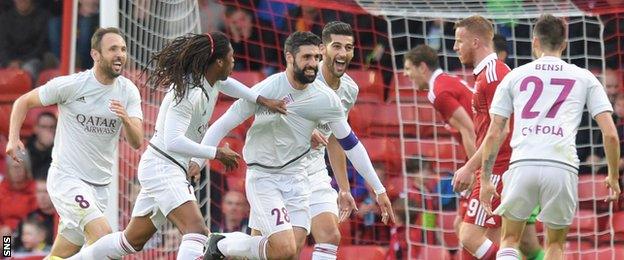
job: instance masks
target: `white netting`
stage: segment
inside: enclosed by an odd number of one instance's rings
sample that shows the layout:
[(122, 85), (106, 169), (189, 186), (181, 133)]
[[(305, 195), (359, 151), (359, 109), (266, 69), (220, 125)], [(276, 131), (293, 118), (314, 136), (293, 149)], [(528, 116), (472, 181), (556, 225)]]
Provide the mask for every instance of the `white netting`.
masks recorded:
[[(146, 141), (152, 137), (159, 106), (164, 94), (163, 90), (151, 91), (144, 85), (145, 75), (139, 79), (140, 72), (145, 68), (153, 54), (161, 49), (166, 43), (179, 36), (189, 33), (200, 33), (198, 5), (196, 0), (160, 0), (156, 1), (144, 0), (120, 1), (119, 12), (119, 27), (126, 38), (128, 55), (128, 65), (124, 74), (129, 78), (139, 87), (142, 97), (143, 121)], [(121, 141), (119, 156), (119, 228), (122, 229), (128, 225), (136, 196), (139, 190), (137, 176), (137, 168), (141, 153), (145, 150), (146, 142), (141, 150), (133, 150), (125, 141)], [(149, 241), (141, 254), (133, 255), (130, 259), (174, 259), (180, 240), (179, 232), (172, 225), (168, 224)], [(208, 179), (204, 178), (200, 182), (197, 190), (202, 192), (196, 194), (204, 216), (209, 217), (208, 196), (209, 189), (207, 189)]]
[[(453, 24), (459, 19), (475, 14), (479, 14), (493, 20), (497, 31), (507, 37), (509, 57), (506, 61), (512, 68), (531, 62), (531, 38), (533, 21), (543, 13), (550, 13), (566, 18), (569, 28), (569, 43), (562, 59), (588, 69), (601, 76), (605, 68), (604, 59), (603, 26), (598, 18), (583, 13), (569, 2), (552, 1), (388, 1), (358, 0), (358, 4), (370, 13), (382, 15), (386, 18), (395, 74), (393, 95), (399, 110), (405, 187), (409, 200), (406, 204), (409, 227), (407, 238), (410, 245), (410, 256), (421, 259), (445, 259), (451, 254), (460, 260), (459, 244), (452, 225), (457, 206), (456, 196), (450, 187), (452, 173), (465, 162), (465, 156), (458, 142), (452, 138), (452, 131), (435, 111), (426, 98), (426, 93), (421, 93), (402, 75), (403, 59), (406, 52), (419, 44), (425, 43), (438, 50), (442, 68), (452, 74), (459, 75), (472, 84), (472, 69), (463, 67), (453, 49), (454, 39)], [(609, 205), (599, 202), (604, 196), (605, 189), (600, 185), (600, 165), (582, 163), (582, 175), (579, 182), (580, 209), (569, 233), (566, 254), (571, 258), (598, 256), (595, 252), (603, 252), (602, 256), (612, 257), (614, 240), (610, 223), (611, 211)], [(577, 142), (582, 162), (587, 156), (601, 155), (598, 126), (585, 116), (581, 125)], [(538, 222), (539, 239), (543, 241), (543, 233)]]

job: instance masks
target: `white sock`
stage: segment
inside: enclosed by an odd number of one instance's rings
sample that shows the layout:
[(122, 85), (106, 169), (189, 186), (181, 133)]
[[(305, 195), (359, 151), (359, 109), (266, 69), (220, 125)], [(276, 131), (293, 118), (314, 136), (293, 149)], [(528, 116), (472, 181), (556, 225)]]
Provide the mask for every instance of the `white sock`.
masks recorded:
[(231, 233), (222, 233), (221, 235), (225, 236), (225, 238), (220, 240), (217, 244), (219, 251), (224, 255), (228, 257), (244, 257), (252, 259), (267, 259), (266, 254), (266, 246), (268, 241), (268, 237), (256, 236), (251, 236), (241, 232), (235, 232)]
[(125, 256), (136, 252), (136, 250), (132, 247), (123, 234), (124, 233), (120, 231), (105, 235), (99, 239), (94, 243), (81, 249), (82, 250), (67, 260), (79, 260), (102, 259), (119, 259)]
[(338, 246), (332, 244), (324, 243), (317, 243), (319, 244), (315, 244), (314, 251), (312, 255), (312, 260), (336, 260), (337, 250), (338, 250)]
[(204, 247), (208, 239), (208, 237), (204, 235), (196, 233), (184, 234), (178, 251), (177, 258), (179, 260), (195, 259), (203, 257)]
[(487, 252), (492, 245), (493, 244), (491, 240), (487, 239), (479, 246), (479, 247), (476, 251), (474, 256), (478, 259), (481, 259)]
[(502, 248), (498, 250), (496, 257), (497, 260), (516, 260), (521, 259), (520, 256), (520, 254), (518, 250), (514, 248)]

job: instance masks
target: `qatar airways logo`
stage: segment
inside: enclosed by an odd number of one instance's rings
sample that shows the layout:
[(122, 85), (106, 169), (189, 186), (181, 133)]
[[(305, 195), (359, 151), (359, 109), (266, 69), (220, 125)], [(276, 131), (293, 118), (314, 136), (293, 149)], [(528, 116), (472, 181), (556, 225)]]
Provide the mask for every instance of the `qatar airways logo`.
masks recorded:
[(79, 124), (83, 126), (85, 131), (90, 133), (99, 134), (106, 134), (111, 135), (116, 133), (119, 125), (119, 119), (115, 118), (107, 118), (96, 116), (92, 116), (81, 114), (77, 114), (76, 119)]
[(521, 134), (524, 136), (531, 135), (547, 135), (563, 137), (563, 131), (562, 127), (558, 126), (546, 125), (534, 125), (536, 126), (523, 127), (521, 130)]

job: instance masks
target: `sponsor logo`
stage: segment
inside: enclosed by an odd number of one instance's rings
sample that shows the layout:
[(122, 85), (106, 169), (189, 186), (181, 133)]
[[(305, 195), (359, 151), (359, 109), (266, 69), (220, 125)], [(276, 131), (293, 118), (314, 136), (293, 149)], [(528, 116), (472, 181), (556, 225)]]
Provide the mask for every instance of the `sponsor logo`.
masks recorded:
[(77, 114), (76, 119), (79, 124), (83, 126), (85, 131), (90, 133), (99, 134), (115, 134), (120, 124), (119, 119), (113, 118), (107, 118), (96, 116), (92, 116), (81, 114)]

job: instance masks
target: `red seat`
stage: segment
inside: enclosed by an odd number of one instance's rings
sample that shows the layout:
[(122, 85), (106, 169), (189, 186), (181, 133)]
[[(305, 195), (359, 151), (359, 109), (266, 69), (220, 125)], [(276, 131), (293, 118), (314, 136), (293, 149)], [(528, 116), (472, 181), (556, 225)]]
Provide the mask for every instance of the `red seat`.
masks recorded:
[(20, 69), (0, 69), (0, 103), (10, 104), (14, 102), (18, 97), (31, 90), (32, 85), (32, 81), (29, 74), (25, 71)]
[[(48, 69), (41, 71), (39, 74), (36, 84), (37, 87), (41, 86), (48, 82), (50, 80), (61, 75), (60, 69)], [(126, 75), (127, 71), (124, 71), (124, 75)]]
[(459, 241), (457, 236), (455, 232), (453, 224), (457, 214), (456, 212), (447, 211), (443, 211), (437, 216), (438, 226), (441, 230), (442, 234), (442, 245), (448, 248), (459, 248)]
[(605, 175), (579, 175), (578, 188), (579, 204), (581, 209), (586, 209), (597, 210), (606, 209), (609, 207), (609, 203), (604, 202), (604, 200), (609, 194), (608, 188), (604, 185), (604, 181)]
[(353, 240), (352, 227), (353, 224), (351, 220), (347, 219), (347, 220), (341, 223), (339, 223), (339, 229), (341, 236), (340, 245), (343, 246), (347, 245), (351, 245)]
[(596, 250), (589, 250), (581, 253), (580, 255), (582, 260), (586, 260), (605, 259), (603, 260), (610, 259), (624, 259), (624, 246), (617, 245), (612, 248), (611, 246), (601, 247)]
[(358, 85), (360, 94), (366, 93), (370, 93), (378, 97), (383, 100), (384, 92), (384, 87), (382, 75), (379, 70), (359, 70), (348, 70), (347, 73), (355, 82)]
[(385, 163), (387, 167), (386, 172), (390, 173), (395, 172), (399, 172), (401, 168), (401, 156), (400, 143), (399, 139), (389, 138), (371, 137), (369, 138), (362, 138), (361, 141), (366, 148), (369, 156), (373, 162)]
[(444, 260), (448, 260), (452, 259), (452, 258), (449, 251), (445, 248), (437, 246), (428, 246), (422, 248), (416, 259), (421, 259), (426, 260), (431, 259)]
[(245, 85), (249, 87), (253, 87), (256, 84), (263, 80), (265, 77), (263, 73), (259, 71), (232, 71), (231, 77), (239, 81)]

